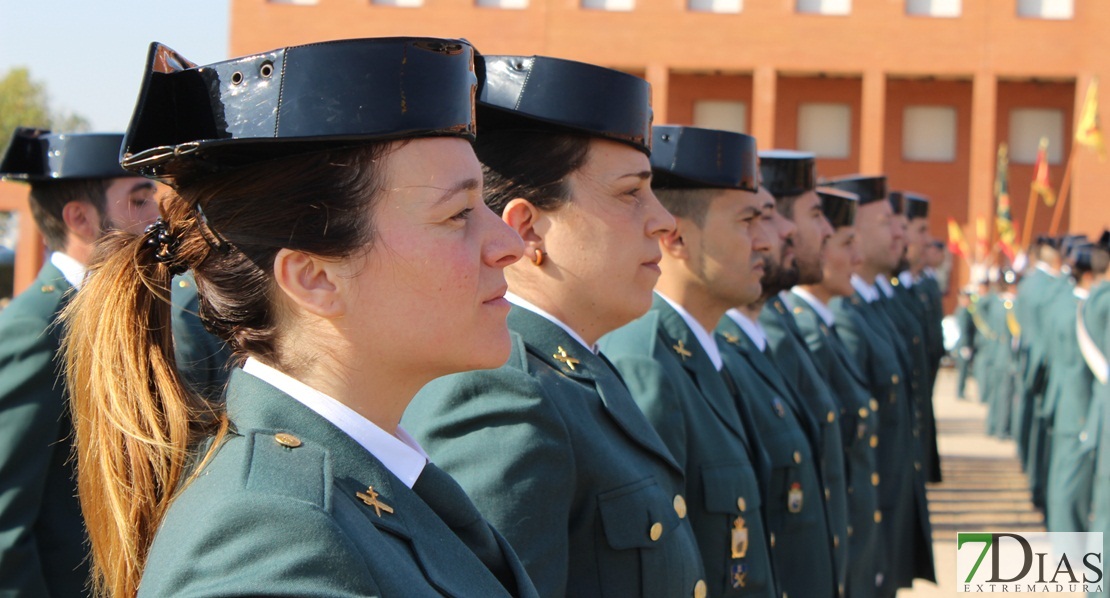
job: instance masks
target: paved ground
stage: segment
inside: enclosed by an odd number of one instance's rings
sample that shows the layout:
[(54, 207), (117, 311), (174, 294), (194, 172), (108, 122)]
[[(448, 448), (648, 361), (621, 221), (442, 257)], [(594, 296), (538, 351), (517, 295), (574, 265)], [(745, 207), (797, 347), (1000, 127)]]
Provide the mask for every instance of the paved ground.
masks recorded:
[[(1032, 531), (1044, 529), (1042, 517), (1032, 506), (1026, 480), (1020, 469), (1013, 442), (990, 438), (985, 433), (986, 406), (979, 403), (975, 396), (974, 382), (969, 382), (968, 401), (957, 401), (955, 397), (955, 371), (945, 367), (938, 377), (934, 406), (938, 424), (938, 445), (942, 461), (943, 483), (928, 486), (928, 493), (934, 536), (934, 552), (938, 585), (918, 580), (912, 590), (906, 590), (898, 594), (899, 598), (928, 598), (973, 595), (957, 594), (955, 582), (956, 531)], [(1082, 596), (1082, 594), (1053, 594), (1057, 596)]]

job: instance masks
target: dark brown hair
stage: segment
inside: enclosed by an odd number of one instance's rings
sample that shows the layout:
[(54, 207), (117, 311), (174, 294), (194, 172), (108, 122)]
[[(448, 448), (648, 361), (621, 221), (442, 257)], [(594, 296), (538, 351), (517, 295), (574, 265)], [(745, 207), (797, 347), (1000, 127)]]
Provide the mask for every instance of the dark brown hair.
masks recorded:
[(66, 247), (67, 227), (63, 218), (63, 209), (69, 202), (82, 201), (91, 203), (98, 212), (102, 230), (106, 221), (106, 191), (112, 179), (63, 179), (55, 180), (36, 181), (31, 184), (30, 195), (30, 206), (33, 218), (44, 239), (46, 246), (52, 251), (64, 251)]
[(523, 197), (541, 210), (550, 211), (558, 208), (570, 200), (570, 190), (566, 179), (586, 162), (591, 138), (585, 135), (538, 130), (519, 130), (507, 129), (479, 133), (474, 151), (483, 166), (485, 203), (500, 216), (510, 200)]
[(700, 229), (704, 226), (710, 204), (714, 197), (723, 191), (713, 188), (656, 188), (652, 190), (663, 206), (675, 217), (691, 221)]
[(205, 326), (233, 347), (239, 357), (249, 354), (282, 368), (276, 342), (279, 334), (272, 266), (277, 250), (285, 248), (336, 258), (355, 254), (373, 242), (372, 204), (383, 185), (381, 163), (388, 143), (288, 157), (205, 177), (177, 188), (177, 196), (163, 202), (162, 244), (155, 228), (138, 237), (117, 231), (100, 240), (87, 281), (63, 314), (67, 328), (62, 346), (75, 428), (79, 495), (91, 543), (94, 590), (100, 595), (134, 596), (150, 544), (203, 439), (216, 436), (215, 448), (228, 424), (221, 405), (207, 402), (189, 390), (175, 366), (170, 321), (170, 284), (174, 272), (193, 269), (200, 295), (200, 317)]

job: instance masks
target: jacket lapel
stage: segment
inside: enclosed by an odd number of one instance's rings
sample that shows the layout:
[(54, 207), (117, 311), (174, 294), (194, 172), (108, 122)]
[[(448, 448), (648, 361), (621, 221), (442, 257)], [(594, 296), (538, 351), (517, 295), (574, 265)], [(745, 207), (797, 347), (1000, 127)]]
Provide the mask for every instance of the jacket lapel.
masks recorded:
[(509, 328), (519, 334), (525, 343), (527, 351), (561, 374), (594, 390), (611, 418), (631, 439), (650, 451), (678, 471), (682, 470), (635, 402), (613, 367), (601, 356), (587, 349), (558, 326), (539, 315), (514, 305), (508, 317)]

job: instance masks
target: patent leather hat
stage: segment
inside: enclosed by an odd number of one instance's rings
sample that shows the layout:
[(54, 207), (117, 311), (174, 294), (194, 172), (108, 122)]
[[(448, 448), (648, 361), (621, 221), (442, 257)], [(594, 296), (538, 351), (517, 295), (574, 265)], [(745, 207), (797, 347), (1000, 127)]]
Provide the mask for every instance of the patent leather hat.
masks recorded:
[(859, 203), (859, 198), (856, 194), (827, 187), (817, 187), (816, 191), (821, 201), (821, 207), (824, 214), (834, 229), (847, 226), (853, 226), (854, 224), (857, 207)]
[(767, 150), (759, 153), (760, 170), (762, 177), (761, 183), (775, 198), (794, 197), (816, 188), (815, 161), (815, 154), (811, 153), (789, 150)]
[(661, 125), (653, 127), (653, 150), (650, 158), (653, 172), (652, 186), (657, 189), (666, 188), (715, 188), (744, 190), (758, 192), (758, 172), (756, 143), (755, 138), (739, 133), (685, 126)]
[(859, 205), (865, 205), (873, 202), (887, 199), (886, 176), (879, 176), (852, 175), (823, 181), (820, 185), (856, 194), (859, 198)]
[(478, 82), (474, 66), (475, 51), (467, 41), (453, 39), (399, 37), (341, 40), (284, 48), (201, 66), (195, 64), (158, 42), (151, 46), (139, 97), (119, 158), (126, 169), (173, 184), (195, 174), (225, 169), (299, 153), (395, 139), (452, 135), (473, 140), (476, 130), (473, 100)]
[(47, 180), (80, 179), (99, 179), (136, 176), (120, 167), (118, 160), (123, 135), (118, 133), (53, 133), (46, 129), (18, 128), (13, 134), (7, 150), (0, 163), (0, 179), (31, 182)]
[(928, 217), (929, 201), (927, 197), (909, 192), (899, 191), (894, 191), (890, 193), (890, 198), (893, 208), (896, 204), (895, 213), (900, 213), (905, 215), (908, 220)]
[(611, 69), (590, 64), (542, 56), (497, 56), (481, 56), (479, 70), (484, 72), (479, 97), (479, 120), (483, 131), (511, 129), (529, 130), (546, 129), (584, 134), (625, 143), (650, 155), (652, 114), (650, 84), (642, 78)]

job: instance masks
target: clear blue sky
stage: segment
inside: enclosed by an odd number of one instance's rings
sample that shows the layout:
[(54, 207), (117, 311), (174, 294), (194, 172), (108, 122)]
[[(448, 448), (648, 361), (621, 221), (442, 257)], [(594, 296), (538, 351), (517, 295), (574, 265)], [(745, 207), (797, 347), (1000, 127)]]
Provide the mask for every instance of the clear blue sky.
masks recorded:
[(17, 66), (27, 67), (34, 79), (46, 84), (53, 108), (84, 115), (96, 131), (124, 131), (137, 97), (149, 44), (154, 40), (168, 45), (193, 62), (203, 64), (228, 58), (229, 0), (0, 0), (0, 75)]

